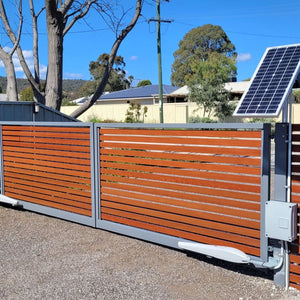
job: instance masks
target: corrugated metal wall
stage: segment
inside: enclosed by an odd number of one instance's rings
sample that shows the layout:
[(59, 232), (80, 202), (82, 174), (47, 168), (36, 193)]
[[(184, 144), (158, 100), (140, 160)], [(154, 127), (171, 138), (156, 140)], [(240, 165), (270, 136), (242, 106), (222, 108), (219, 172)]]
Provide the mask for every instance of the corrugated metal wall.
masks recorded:
[(7, 101), (3, 102), (1, 100), (0, 105), (0, 121), (36, 121), (40, 122), (44, 121), (49, 122), (78, 122), (78, 120), (59, 112), (44, 105), (40, 104), (36, 104), (32, 102), (11, 102)]

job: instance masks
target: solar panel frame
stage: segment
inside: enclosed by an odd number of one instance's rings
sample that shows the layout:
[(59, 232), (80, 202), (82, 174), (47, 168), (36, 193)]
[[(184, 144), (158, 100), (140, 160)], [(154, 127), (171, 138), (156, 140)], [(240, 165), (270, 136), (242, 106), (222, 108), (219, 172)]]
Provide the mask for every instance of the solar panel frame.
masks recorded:
[(295, 44), (291, 45), (280, 46), (267, 48), (251, 79), (248, 89), (245, 91), (238, 104), (233, 115), (241, 117), (278, 117), (283, 107), (283, 106), (292, 90), (293, 85), (300, 71), (300, 44)]

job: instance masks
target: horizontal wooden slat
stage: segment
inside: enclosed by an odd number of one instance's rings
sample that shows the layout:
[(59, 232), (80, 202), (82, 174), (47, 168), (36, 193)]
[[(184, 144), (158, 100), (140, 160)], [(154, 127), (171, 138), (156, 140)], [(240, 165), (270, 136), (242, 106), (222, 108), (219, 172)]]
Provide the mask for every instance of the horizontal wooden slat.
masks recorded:
[(101, 136), (101, 140), (109, 141), (113, 141), (117, 143), (124, 142), (146, 143), (165, 144), (169, 144), (169, 146), (173, 144), (178, 145), (182, 144), (189, 145), (206, 145), (215, 146), (234, 147), (261, 148), (261, 140), (232, 139), (216, 138), (218, 139), (212, 138), (197, 138), (189, 137), (188, 134), (179, 138), (174, 137), (170, 137), (146, 136), (124, 135), (114, 136), (109, 135)]
[(74, 143), (78, 143), (82, 146), (89, 146), (91, 141), (87, 140), (81, 140), (69, 138), (69, 139), (54, 138), (38, 137), (30, 137), (24, 136), (26, 137), (20, 136), (3, 136), (3, 142), (13, 142), (30, 143), (34, 143), (37, 148), (39, 143), (44, 144), (54, 144), (69, 145), (73, 145)]
[(194, 130), (190, 129), (182, 130), (169, 130), (165, 129), (161, 130), (161, 129), (157, 130), (149, 129), (127, 129), (119, 128), (115, 129), (111, 128), (100, 128), (100, 134), (103, 135), (115, 134), (116, 135), (143, 135), (166, 136), (186, 136), (186, 135), (190, 136), (211, 137), (225, 137), (238, 138), (261, 139), (261, 131), (237, 130)]
[(172, 151), (165, 152), (149, 151), (141, 151), (118, 149), (113, 149), (101, 148), (101, 154), (111, 155), (126, 156), (137, 157), (165, 159), (173, 160), (192, 161), (218, 163), (253, 166), (261, 166), (261, 161), (259, 158), (247, 157), (225, 156), (226, 155), (221, 156), (211, 155), (198, 155), (190, 153), (188, 155), (185, 153), (175, 153)]
[(296, 203), (300, 203), (300, 195), (298, 194), (293, 194), (292, 192), (291, 197), (291, 202)]
[(239, 193), (231, 191), (219, 190), (214, 190), (209, 188), (203, 187), (195, 187), (193, 191), (182, 192), (169, 190), (150, 188), (152, 187), (142, 187), (113, 182), (109, 182), (101, 181), (102, 187), (107, 188), (105, 187), (116, 189), (116, 193), (123, 189), (125, 193), (129, 190), (144, 194), (146, 193), (150, 195), (152, 194), (156, 196), (164, 196), (174, 198), (178, 198), (185, 199), (193, 201), (200, 201), (201, 198), (204, 202), (207, 196), (213, 196), (217, 197), (222, 198), (226, 197), (230, 199), (246, 200), (251, 199), (252, 194), (247, 194)]
[(81, 133), (86, 133), (90, 132), (90, 128), (88, 127), (80, 127), (74, 126), (76, 127), (70, 126), (56, 126), (53, 124), (54, 126), (46, 126), (37, 124), (33, 126), (17, 125), (2, 125), (2, 130), (23, 132), (29, 131), (46, 132), (69, 132), (74, 133), (72, 132)]
[(231, 216), (218, 214), (213, 212), (203, 211), (188, 208), (169, 205), (159, 199), (153, 199), (157, 202), (147, 202), (145, 205), (145, 201), (134, 198), (134, 194), (130, 199), (119, 196), (106, 194), (101, 194), (101, 201), (107, 201), (119, 203), (132, 206), (132, 210), (136, 207), (141, 207), (149, 209), (156, 210), (159, 212), (168, 212), (176, 214), (199, 218), (207, 220), (216, 221), (223, 223), (231, 224), (254, 229), (258, 229), (260, 226), (258, 221), (244, 218), (237, 216)]
[[(194, 226), (202, 227), (207, 228), (212, 228), (216, 230), (232, 233), (237, 235), (248, 236), (256, 239), (260, 239), (260, 231), (255, 229), (242, 227), (234, 225), (217, 222), (193, 217), (166, 212), (161, 211), (151, 210), (151, 214), (148, 213), (149, 209), (139, 207), (135, 208), (134, 212), (132, 211), (132, 207), (128, 205), (128, 209), (125, 213), (129, 216), (135, 216), (137, 211), (142, 212), (141, 217), (144, 222), (148, 222), (152, 217), (157, 218), (161, 220), (170, 220), (174, 222), (178, 222), (184, 224), (188, 224)], [(101, 210), (102, 214), (104, 212), (110, 213), (108, 211), (110, 210), (109, 206), (103, 206)], [(125, 205), (122, 207), (126, 207)]]
[(86, 140), (90, 140), (90, 136), (89, 132), (84, 133), (80, 133), (66, 132), (65, 131), (61, 132), (52, 132), (46, 131), (48, 132), (42, 131), (21, 131), (23, 132), (18, 131), (4, 130), (2, 132), (3, 136), (11, 137), (15, 136), (18, 137), (22, 136), (23, 137), (36, 137), (49, 138), (51, 137), (56, 139), (58, 138), (63, 139), (69, 139)]
[(292, 131), (300, 131), (300, 124), (292, 124)]
[[(108, 168), (104, 168), (102, 164), (102, 168), (100, 170), (101, 174), (127, 177), (134, 178), (144, 179), (157, 180), (168, 182), (173, 182), (186, 184), (197, 185), (201, 179), (212, 180), (223, 183), (223, 187), (226, 187), (226, 182), (256, 184), (256, 185), (260, 184), (261, 179), (257, 176), (252, 176), (237, 174), (228, 174), (212, 172), (203, 172), (201, 171), (197, 172), (197, 176), (191, 176), (191, 173), (185, 172), (184, 174), (180, 171), (178, 175), (174, 174), (170, 172), (161, 173), (147, 172), (144, 168), (144, 172), (125, 171), (124, 169)], [(159, 171), (162, 169), (160, 167)]]
[[(75, 168), (79, 171), (83, 171), (90, 172), (90, 166), (88, 165), (84, 165), (69, 163), (67, 158), (65, 158), (65, 162), (56, 162), (55, 160), (47, 162), (53, 168), (57, 168), (61, 170), (69, 169), (72, 170)], [(22, 158), (19, 157), (17, 158), (10, 156), (4, 156), (4, 164), (7, 162), (16, 162), (21, 163), (27, 165), (29, 164), (37, 166), (43, 166), (47, 163), (45, 161), (41, 160)]]
[[(255, 202), (242, 201), (238, 200), (234, 200), (231, 198), (225, 198), (221, 196), (217, 197), (216, 195), (211, 196), (200, 194), (187, 193), (178, 191), (165, 191), (167, 192), (154, 191), (157, 193), (151, 193), (152, 189), (149, 189), (140, 191), (143, 193), (147, 193), (149, 190), (151, 194), (157, 196), (161, 196), (160, 195), (169, 197), (180, 200), (185, 200), (199, 202), (204, 202), (209, 204), (213, 204), (220, 205), (227, 207), (241, 208), (242, 209), (253, 210), (260, 211), (260, 204)], [(129, 185), (127, 190), (135, 191), (139, 191), (138, 188), (131, 188)], [(108, 183), (107, 186), (113, 186), (109, 183)], [(106, 186), (105, 182), (102, 186)]]
[[(300, 288), (300, 274), (296, 274), (290, 273), (289, 280), (290, 278), (290, 282), (295, 284), (299, 285), (297, 288), (299, 289)], [(291, 284), (290, 284), (291, 286), (293, 285)]]
[[(205, 204), (206, 197), (204, 195), (201, 199), (199, 196), (199, 202), (193, 201), (186, 201), (181, 199), (173, 198), (166, 198), (171, 196), (173, 194), (169, 192), (154, 194), (155, 193), (150, 194), (136, 193), (134, 188), (127, 189), (131, 191), (121, 190), (113, 190), (106, 187), (107, 186), (117, 186), (110, 184), (105, 183), (102, 188), (103, 194), (102, 199), (107, 194), (123, 197), (129, 197), (132, 199), (136, 199), (144, 201), (150, 200), (155, 203), (159, 203), (166, 204), (179, 207), (187, 208), (225, 215), (247, 218), (254, 220), (259, 220), (259, 212), (252, 211), (248, 210), (244, 210), (240, 208), (235, 208), (220, 206), (222, 205)], [(152, 191), (149, 188), (146, 192)], [(145, 207), (147, 207), (148, 203), (145, 203)]]
[(35, 197), (35, 194), (45, 195), (45, 199), (48, 199), (53, 201), (53, 197), (54, 197), (58, 200), (55, 202), (60, 202), (65, 203), (70, 200), (72, 204), (79, 202), (77, 206), (83, 206), (87, 203), (91, 204), (91, 197), (88, 197), (85, 195), (82, 196), (64, 192), (61, 192), (49, 189), (44, 189), (44, 188), (31, 185), (29, 186), (22, 183), (18, 183), (21, 181), (19, 179), (16, 183), (16, 181), (10, 181), (8, 177), (5, 183), (5, 187), (6, 192), (9, 188), (11, 192), (12, 190), (10, 189), (15, 189), (16, 193), (22, 193), (26, 191), (29, 192), (32, 197)]
[(233, 155), (242, 156), (240, 155), (258, 157), (261, 155), (261, 149), (237, 148), (215, 147), (196, 146), (182, 145), (158, 145), (154, 144), (136, 143), (116, 143), (116, 141), (112, 142), (100, 141), (100, 148), (114, 148), (131, 149), (150, 150), (169, 151), (171, 150), (175, 152), (208, 153), (212, 154), (227, 155)]
[(294, 180), (292, 183), (292, 193), (300, 193), (300, 185), (297, 185)]
[(299, 175), (295, 174), (292, 174), (291, 178), (293, 179), (291, 180), (295, 182), (293, 183), (300, 183), (300, 173)]
[(239, 249), (249, 254), (259, 256), (260, 250), (256, 248), (244, 245), (238, 245), (232, 242), (219, 240), (191, 233), (170, 228), (168, 228), (152, 224), (140, 222), (138, 221), (126, 219), (120, 217), (108, 215), (103, 214), (102, 217), (107, 220), (114, 222), (120, 223), (135, 227), (149, 230), (154, 231), (165, 234), (179, 237), (200, 242), (202, 243), (213, 244), (223, 246), (234, 247)]
[(118, 176), (107, 174), (102, 173), (101, 179), (103, 180), (116, 182), (133, 184), (137, 185), (153, 187), (170, 189), (178, 191), (193, 192), (198, 193), (198, 187), (205, 187), (226, 190), (234, 191), (238, 191), (253, 193), (260, 193), (260, 186), (256, 185), (250, 185), (246, 184), (234, 183), (209, 180), (201, 179), (190, 180), (189, 182), (187, 178), (180, 178), (184, 180), (176, 180), (172, 181), (173, 178), (168, 177), (169, 181), (164, 181), (162, 177), (160, 181), (159, 175), (151, 178), (154, 180), (146, 180), (142, 178), (142, 174), (139, 178), (137, 173), (135, 178), (130, 178), (126, 176), (121, 176), (121, 171)]
[[(208, 171), (195, 170), (175, 169), (173, 168), (170, 173), (170, 169), (168, 168), (158, 166), (158, 167), (131, 164), (131, 165), (126, 164), (101, 161), (101, 172), (106, 173), (105, 168), (109, 169), (112, 173), (114, 168), (117, 172), (120, 170), (129, 170), (133, 172), (137, 171), (137, 174), (141, 174), (146, 172), (150, 174), (163, 174), (176, 176), (180, 177), (197, 178), (203, 178), (220, 180), (229, 181), (246, 182), (256, 184), (260, 183), (261, 177), (257, 175), (231, 174), (224, 173), (213, 171), (208, 170)], [(258, 202), (260, 199), (258, 197)]]
[(247, 236), (242, 236), (234, 234), (224, 231), (215, 230), (215, 227), (207, 228), (196, 226), (192, 224), (181, 223), (177, 221), (176, 222), (165, 219), (149, 216), (149, 214), (145, 215), (145, 210), (141, 208), (139, 213), (126, 212), (126, 206), (121, 207), (112, 202), (109, 207), (103, 206), (101, 212), (105, 214), (113, 215), (125, 218), (139, 221), (167, 227), (203, 235), (221, 239), (240, 243), (245, 244), (250, 246), (259, 247), (260, 243), (258, 239), (251, 238)]
[[(61, 151), (54, 149), (40, 149), (34, 148), (34, 156), (35, 155), (40, 154), (44, 155), (58, 157), (56, 156), (63, 157), (69, 157), (85, 159), (89, 160), (90, 158), (90, 152), (85, 149), (86, 151), (84, 152), (77, 152)], [(17, 155), (24, 153), (26, 153), (33, 154), (33, 148), (16, 147), (12, 146), (6, 146), (2, 148), (5, 151), (11, 152), (16, 154)]]
[(47, 182), (47, 180), (55, 179), (56, 180), (62, 185), (66, 185), (74, 187), (77, 187), (73, 185), (77, 184), (81, 186), (90, 186), (91, 182), (90, 178), (80, 176), (78, 177), (73, 174), (72, 175), (62, 174), (53, 173), (49, 173), (42, 171), (23, 168), (17, 168), (6, 166), (4, 168), (4, 173), (13, 176), (11, 177), (16, 177), (20, 176), (22, 178), (27, 175), (32, 178), (39, 178), (37, 179), (43, 181)]
[[(3, 175), (12, 178), (23, 179), (29, 181), (27, 182), (40, 183), (45, 183), (50, 185), (51, 186), (62, 187), (66, 189), (72, 189), (88, 191), (90, 192), (91, 188), (90, 182), (86, 183), (81, 182), (81, 180), (75, 181), (68, 181), (58, 180), (60, 179), (53, 175), (51, 179), (49, 176), (45, 177), (34, 174), (29, 174), (28, 172), (20, 173), (15, 170), (14, 171), (16, 172), (5, 171)], [(49, 173), (45, 174), (48, 175)]]
[(242, 166), (236, 165), (210, 164), (195, 162), (196, 163), (189, 162), (177, 161), (153, 159), (137, 158), (117, 156), (101, 155), (100, 157), (101, 161), (106, 161), (119, 162), (131, 164), (135, 164), (157, 166), (161, 166), (173, 168), (195, 169), (202, 170), (209, 170), (222, 172), (237, 173), (244, 173), (256, 175), (260, 174), (261, 172), (260, 168)]
[(292, 165), (292, 169), (291, 167), (292, 171), (293, 172), (299, 173), (300, 171), (300, 165), (294, 165), (296, 164)]
[(292, 263), (290, 263), (290, 271), (291, 273), (295, 273), (300, 275), (300, 266)]
[(300, 153), (295, 153), (293, 154), (292, 155), (292, 163), (300, 163)]
[(91, 210), (91, 204), (82, 202), (74, 201), (67, 199), (55, 197), (51, 197), (51, 195), (48, 195), (41, 193), (32, 192), (28, 190), (19, 190), (15, 191), (13, 187), (8, 186), (6, 192), (5, 191), (6, 195), (8, 193), (13, 194), (16, 199), (20, 200), (24, 200), (24, 197), (31, 197), (32, 199), (33, 200), (29, 202), (35, 202), (36, 198), (37, 200), (41, 199), (48, 202), (50, 207), (52, 203), (61, 204), (67, 206), (69, 206), (71, 210), (74, 207), (81, 208), (79, 209)]
[[(38, 145), (39, 149), (61, 150), (73, 152), (86, 152), (90, 153), (90, 147), (73, 144), (68, 145), (50, 144), (45, 144), (39, 143)], [(3, 147), (8, 146), (20, 147), (29, 148), (33, 149), (33, 148), (37, 147), (37, 145), (33, 143), (29, 143), (13, 141), (3, 141)]]
[(292, 152), (300, 152), (300, 145), (298, 144), (296, 144), (292, 143)]
[(71, 206), (60, 203), (55, 202), (47, 201), (43, 195), (41, 199), (37, 197), (33, 198), (32, 195), (27, 196), (23, 194), (24, 195), (19, 195), (12, 191), (9, 190), (5, 192), (5, 195), (9, 197), (14, 197), (20, 200), (21, 200), (45, 206), (63, 210), (87, 216), (92, 216), (92, 212), (91, 209), (84, 209), (80, 207)]
[[(10, 174), (5, 173), (5, 181), (8, 185), (10, 182), (22, 184), (22, 185), (37, 186), (40, 188), (42, 188), (50, 193), (52, 192), (50, 191), (60, 192), (64, 194), (62, 195), (71, 195), (68, 197), (72, 197), (72, 195), (76, 196), (76, 195), (90, 198), (91, 197), (91, 191), (87, 190), (87, 186), (83, 186), (86, 188), (84, 189), (79, 189), (77, 183), (76, 185), (72, 184), (72, 185), (76, 187), (71, 187), (71, 184), (63, 186), (56, 181), (49, 179), (47, 181), (42, 179), (40, 181), (39, 178), (30, 178), (30, 176), (25, 176), (27, 175), (18, 178), (17, 176), (12, 176), (12, 174), (8, 175)], [(87, 201), (87, 202), (90, 202), (90, 199)], [(86, 201), (85, 199), (84, 202), (86, 202)]]
[(90, 159), (86, 159), (76, 158), (68, 156), (67, 157), (65, 152), (65, 156), (42, 155), (41, 154), (31, 153), (22, 153), (4, 150), (2, 154), (6, 157), (10, 157), (15, 160), (21, 159), (24, 158), (29, 159), (34, 162), (36, 160), (42, 161), (45, 162), (65, 162), (70, 164), (83, 165), (90, 166)]
[(290, 262), (292, 263), (296, 263), (300, 265), (300, 255), (291, 254), (290, 257)]
[(19, 168), (31, 170), (36, 170), (46, 172), (63, 175), (69, 175), (79, 177), (87, 178), (91, 178), (91, 176), (90, 172), (78, 171), (74, 169), (69, 169), (71, 170), (65, 169), (55, 168), (47, 166), (43, 166), (27, 164), (18, 163), (7, 161), (5, 161), (4, 168), (8, 166), (8, 167), (15, 168)]
[(300, 135), (298, 134), (294, 134), (296, 133), (292, 134), (292, 141), (295, 142), (300, 142)]

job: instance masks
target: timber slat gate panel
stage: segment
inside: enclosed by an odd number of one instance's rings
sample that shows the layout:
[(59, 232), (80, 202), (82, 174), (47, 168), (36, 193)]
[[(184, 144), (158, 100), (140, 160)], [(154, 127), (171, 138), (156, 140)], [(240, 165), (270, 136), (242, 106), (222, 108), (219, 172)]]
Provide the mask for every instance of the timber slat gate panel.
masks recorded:
[(296, 240), (291, 244), (290, 267), (290, 286), (297, 287), (295, 288), (300, 289), (300, 244), (299, 235), (300, 231), (299, 222), (300, 193), (300, 124), (296, 124), (292, 126), (292, 141), (291, 178), (291, 202), (298, 203), (298, 236)]
[(56, 210), (52, 213), (55, 214), (59, 210), (66, 214), (73, 215), (77, 215), (89, 218), (94, 223), (92, 219), (93, 211), (92, 207), (91, 172), (91, 141), (90, 126), (70, 126), (36, 125), (32, 126), (28, 125), (17, 126), (11, 125), (2, 125), (2, 155), (4, 191), (6, 196), (23, 201), (26, 207), (27, 203)]
[(210, 244), (235, 247), (253, 256), (260, 256), (261, 188), (262, 164), (262, 130), (185, 130), (117, 128), (99, 128), (100, 175), (100, 216), (101, 220), (117, 223), (193, 241)]

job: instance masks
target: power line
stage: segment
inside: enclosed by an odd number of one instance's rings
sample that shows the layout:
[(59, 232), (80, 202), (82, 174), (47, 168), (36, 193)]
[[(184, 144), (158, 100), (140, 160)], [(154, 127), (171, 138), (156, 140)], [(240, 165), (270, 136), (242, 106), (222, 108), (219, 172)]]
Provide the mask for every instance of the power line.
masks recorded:
[[(238, 32), (227, 30), (226, 31), (226, 32), (234, 34), (238, 34), (248, 36), (266, 37), (275, 38), (287, 38), (296, 39), (300, 39), (300, 36), (283, 36), (279, 35), (263, 34), (256, 33), (242, 32)], [(197, 25), (189, 23), (181, 22), (179, 22), (175, 20), (174, 23), (180, 24), (193, 27), (197, 26)]]

